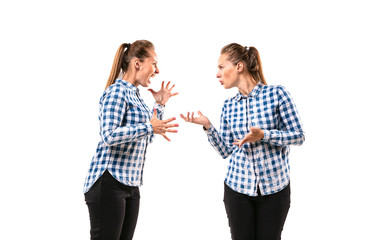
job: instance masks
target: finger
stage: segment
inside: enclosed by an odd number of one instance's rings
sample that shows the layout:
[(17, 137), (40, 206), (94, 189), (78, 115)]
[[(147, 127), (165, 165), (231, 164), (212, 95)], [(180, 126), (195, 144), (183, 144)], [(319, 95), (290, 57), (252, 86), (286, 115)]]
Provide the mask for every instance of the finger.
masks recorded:
[(244, 144), (243, 140), (237, 139), (234, 140), (236, 141), (232, 144), (239, 146), (240, 147)]
[(169, 90), (170, 91), (175, 87), (175, 83)]
[(166, 86), (166, 88), (167, 90), (170, 84), (170, 81), (169, 81)]
[(174, 96), (178, 95), (180, 93), (176, 92), (178, 93), (171, 94), (171, 97)]
[(167, 119), (162, 122), (164, 123), (168, 123), (173, 121), (177, 119), (174, 117), (171, 118)]
[(179, 127), (179, 124), (165, 124), (164, 127), (166, 128)]
[(166, 132), (175, 133), (179, 132), (177, 131), (179, 130), (167, 129)]
[(245, 142), (246, 143), (250, 142), (251, 138), (250, 137), (249, 138), (247, 134), (244, 138), (243, 140), (242, 138), (242, 144), (241, 144), (242, 146)]
[(191, 120), (190, 117), (190, 116), (188, 112), (186, 117), (189, 122)]
[(157, 117), (157, 110), (155, 108), (154, 111), (153, 116), (156, 117)]
[(233, 145), (236, 145), (240, 147), (245, 143), (243, 143), (240, 141), (236, 142), (233, 142)]
[(164, 81), (162, 81), (161, 89), (162, 88), (163, 90), (164, 86)]
[(186, 121), (188, 121), (188, 119), (182, 114), (180, 114), (181, 118), (185, 120)]
[(198, 115), (201, 117), (204, 116), (200, 111), (198, 111)]
[(171, 141), (166, 135), (162, 133), (161, 135), (168, 141)]

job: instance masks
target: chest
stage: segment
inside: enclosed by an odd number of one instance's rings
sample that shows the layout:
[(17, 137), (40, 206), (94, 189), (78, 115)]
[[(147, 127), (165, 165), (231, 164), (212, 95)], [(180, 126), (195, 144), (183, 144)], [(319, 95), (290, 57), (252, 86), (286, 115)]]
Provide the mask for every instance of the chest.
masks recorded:
[(129, 124), (144, 123), (149, 122), (152, 116), (150, 111), (148, 107), (144, 102), (142, 99), (135, 95), (132, 95), (127, 98), (125, 114), (123, 118), (123, 122), (122, 125)]
[(275, 98), (263, 98), (259, 97), (257, 98), (250, 98), (242, 99), (233, 103), (228, 105), (224, 115), (225, 120), (231, 128), (232, 133), (236, 136), (242, 136), (249, 132), (251, 127), (259, 127), (264, 130), (268, 130), (277, 129), (279, 125), (279, 101)]

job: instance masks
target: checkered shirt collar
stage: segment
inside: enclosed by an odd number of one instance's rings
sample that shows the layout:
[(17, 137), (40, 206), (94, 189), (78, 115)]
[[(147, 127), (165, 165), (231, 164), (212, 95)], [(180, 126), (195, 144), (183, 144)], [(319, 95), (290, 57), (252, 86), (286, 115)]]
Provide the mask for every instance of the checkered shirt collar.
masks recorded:
[(252, 90), (247, 96), (245, 96), (239, 92), (237, 94), (235, 97), (235, 100), (240, 101), (242, 99), (250, 98), (250, 97), (254, 98), (258, 95), (261, 90), (263, 86), (263, 85), (260, 81)]
[(139, 90), (136, 86), (125, 80), (121, 79), (116, 79), (115, 83), (124, 85), (127, 88), (133, 91), (139, 92)]

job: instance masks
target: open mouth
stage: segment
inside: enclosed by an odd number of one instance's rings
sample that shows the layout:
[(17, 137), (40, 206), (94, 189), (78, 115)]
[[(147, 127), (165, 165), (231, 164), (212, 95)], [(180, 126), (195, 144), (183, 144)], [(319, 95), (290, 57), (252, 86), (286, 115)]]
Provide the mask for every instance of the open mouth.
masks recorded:
[(151, 83), (151, 79), (155, 77), (155, 74), (152, 74), (147, 81), (148, 85), (149, 84)]
[(147, 81), (148, 85), (149, 84), (151, 83), (151, 79), (155, 77), (155, 74), (152, 74)]

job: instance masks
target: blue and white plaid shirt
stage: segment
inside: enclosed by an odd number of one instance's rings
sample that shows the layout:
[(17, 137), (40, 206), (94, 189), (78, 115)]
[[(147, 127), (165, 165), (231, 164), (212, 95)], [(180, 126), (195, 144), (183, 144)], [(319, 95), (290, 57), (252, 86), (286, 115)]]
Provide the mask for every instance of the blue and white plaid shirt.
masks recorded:
[[(238, 192), (251, 196), (257, 196), (257, 188), (259, 187), (262, 195), (268, 195), (278, 192), (283, 189), (289, 184), (290, 172), (288, 155), (290, 150), (289, 145), (301, 145), (305, 139), (300, 119), (295, 105), (289, 93), (281, 86), (269, 86), (258, 83), (250, 93), (246, 96), (239, 93), (235, 96), (225, 101), (221, 116), (220, 133), (212, 125), (206, 132), (210, 143), (224, 159), (231, 155), (229, 163), (227, 175), (225, 181), (230, 188)], [(264, 132), (264, 138), (260, 141), (253, 143), (246, 143), (241, 147), (234, 145), (235, 139), (243, 139), (246, 134), (250, 132), (250, 127), (260, 127)]]
[[(147, 145), (152, 142), (154, 137), (153, 130), (150, 120), (152, 116), (152, 113), (139, 95), (139, 89), (131, 83), (121, 79), (117, 79), (113, 85), (106, 89), (100, 100), (99, 110), (100, 132), (101, 140), (98, 144), (96, 152), (92, 160), (88, 174), (85, 180), (83, 192), (86, 193), (103, 173), (104, 171), (108, 170), (112, 176), (124, 185), (133, 186), (140, 186), (142, 183), (142, 177)], [(157, 117), (162, 120), (164, 107), (155, 103), (154, 108), (157, 109)]]

